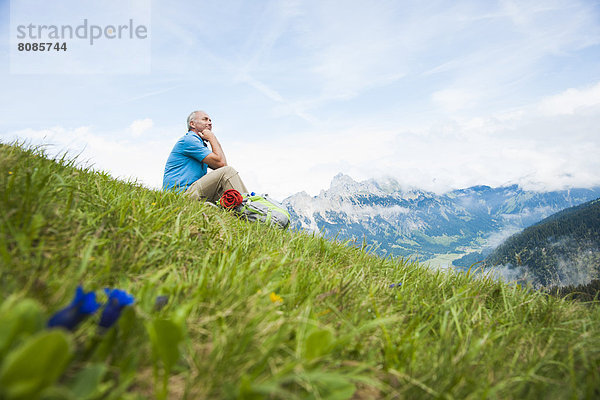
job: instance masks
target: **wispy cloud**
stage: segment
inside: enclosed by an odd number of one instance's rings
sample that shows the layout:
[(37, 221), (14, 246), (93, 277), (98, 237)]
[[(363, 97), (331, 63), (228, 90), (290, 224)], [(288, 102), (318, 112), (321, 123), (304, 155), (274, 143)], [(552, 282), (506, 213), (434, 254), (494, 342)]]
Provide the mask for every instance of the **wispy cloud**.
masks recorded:
[[(169, 130), (153, 129), (151, 119), (133, 121), (130, 127), (118, 132), (99, 132), (88, 126), (70, 129), (58, 126), (42, 130), (26, 129), (0, 135), (2, 142), (8, 143), (17, 140), (33, 145), (43, 145), (48, 155), (52, 157), (66, 153), (70, 157), (76, 157), (80, 165), (90, 166), (97, 170), (107, 171), (117, 178), (136, 180), (152, 188), (160, 188), (162, 184), (162, 176), (165, 162), (174, 143), (166, 134)], [(141, 141), (135, 133), (143, 133), (149, 138)]]
[[(145, 76), (98, 75), (93, 78), (33, 76), (26, 79), (5, 75), (0, 100), (0, 130), (35, 138), (41, 127), (58, 126), (51, 138), (61, 147), (77, 139), (99, 166), (131, 172), (153, 186), (161, 180), (165, 157), (180, 133), (187, 114), (194, 109), (206, 109), (213, 117), (216, 131), (230, 160), (254, 188), (282, 196), (305, 189), (313, 193), (328, 185), (333, 175), (343, 171), (358, 179), (388, 174), (405, 183), (437, 191), (483, 183), (495, 185), (511, 182), (541, 187), (597, 184), (600, 112), (598, 103), (600, 56), (600, 6), (595, 2), (576, 0), (482, 2), (473, 0), (445, 1), (431, 3), (383, 1), (368, 4), (358, 1), (313, 0), (248, 2), (207, 0), (200, 7), (191, 2), (152, 3), (152, 74)], [(145, 169), (127, 165), (127, 156), (110, 161), (128, 146), (136, 152), (152, 154), (153, 160), (138, 158)], [(152, 119), (152, 126), (138, 121), (146, 119)]]
[[(600, 101), (596, 98), (599, 83), (591, 87), (569, 90), (507, 114), (493, 114), (483, 118), (458, 119), (426, 124), (417, 129), (393, 130), (375, 130), (360, 126), (337, 131), (313, 131), (267, 139), (253, 137), (248, 140), (228, 138), (224, 142), (229, 161), (237, 168), (252, 190), (266, 192), (280, 198), (302, 190), (315, 194), (327, 186), (334, 175), (342, 171), (357, 179), (391, 176), (403, 184), (439, 192), (479, 184), (499, 185), (517, 183), (529, 189), (545, 190), (600, 185), (600, 178), (597, 173), (600, 168), (600, 139), (596, 133), (600, 122)], [(177, 138), (173, 127), (157, 127), (151, 119), (134, 120), (123, 132), (100, 132), (89, 127), (70, 129), (59, 127), (41, 130), (25, 129), (0, 136), (5, 141), (24, 137), (35, 143), (51, 143), (56, 152), (68, 150), (79, 153), (100, 168), (122, 177), (136, 177), (148, 186), (160, 188), (164, 163), (172, 146)]]
[(428, 123), (417, 129), (403, 130), (374, 130), (367, 127), (357, 127), (337, 132), (313, 132), (283, 137), (269, 143), (258, 141), (249, 146), (245, 143), (234, 144), (231, 148), (232, 156), (251, 176), (252, 181), (265, 188), (272, 187), (282, 194), (294, 192), (298, 182), (303, 182), (300, 188), (314, 194), (328, 185), (331, 178), (342, 170), (357, 179), (391, 176), (404, 184), (438, 192), (480, 184), (497, 186), (515, 183), (532, 190), (550, 190), (568, 187), (587, 187), (600, 184), (600, 179), (596, 171), (600, 170), (600, 160), (596, 155), (600, 150), (600, 139), (593, 127), (600, 123), (600, 105), (574, 109), (573, 114), (565, 115), (560, 113), (549, 116), (543, 106), (551, 99), (561, 99), (566, 95), (573, 104), (585, 103), (596, 86), (588, 89), (570, 90), (560, 95), (523, 107), (520, 111), (507, 114), (492, 114), (486, 117), (448, 120), (444, 123)]
[(134, 137), (139, 137), (147, 131), (152, 128), (154, 124), (152, 120), (153, 119), (147, 118), (139, 120), (135, 120), (130, 126), (130, 129)]
[(579, 89), (571, 88), (562, 93), (545, 98), (539, 105), (538, 110), (542, 113), (548, 115), (552, 115), (573, 114), (578, 111), (585, 112), (585, 109), (589, 109), (593, 112), (593, 108), (600, 106), (600, 83), (596, 84), (596, 85), (586, 88)]
[(148, 92), (126, 99), (121, 102), (121, 104), (124, 104), (136, 101), (145, 99), (151, 97), (161, 95), (174, 90), (184, 87), (183, 83), (177, 85), (171, 86), (167, 88)]

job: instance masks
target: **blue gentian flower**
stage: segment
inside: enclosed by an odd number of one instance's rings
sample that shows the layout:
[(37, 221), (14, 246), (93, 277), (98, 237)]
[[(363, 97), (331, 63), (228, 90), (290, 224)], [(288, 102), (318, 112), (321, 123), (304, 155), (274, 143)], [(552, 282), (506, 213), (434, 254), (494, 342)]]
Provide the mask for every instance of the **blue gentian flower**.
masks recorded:
[(47, 326), (49, 327), (62, 327), (72, 331), (87, 317), (95, 313), (101, 305), (96, 302), (96, 294), (92, 292), (85, 293), (82, 287), (78, 285), (73, 301), (66, 307), (55, 313), (48, 321)]
[(159, 311), (165, 307), (168, 303), (169, 299), (169, 296), (167, 295), (160, 295), (156, 297), (154, 309), (157, 311)]
[(389, 286), (390, 288), (399, 287), (402, 285), (402, 282), (396, 284), (392, 284)]
[(112, 289), (104, 288), (105, 292), (108, 297), (108, 301), (104, 309), (98, 326), (105, 328), (111, 328), (119, 318), (124, 307), (133, 304), (134, 300), (133, 296), (122, 290), (118, 289)]

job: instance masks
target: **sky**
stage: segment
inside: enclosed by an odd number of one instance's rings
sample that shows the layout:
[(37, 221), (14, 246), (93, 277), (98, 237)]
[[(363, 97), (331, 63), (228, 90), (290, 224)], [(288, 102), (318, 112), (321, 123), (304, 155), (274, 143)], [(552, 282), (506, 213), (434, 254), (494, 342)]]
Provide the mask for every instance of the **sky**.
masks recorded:
[[(591, 0), (497, 1), (394, 1), (268, 0), (252, 1), (54, 0), (49, 10), (38, 0), (0, 0), (0, 141), (7, 143), (17, 139), (32, 144), (44, 144), (50, 156), (67, 152), (83, 163), (123, 179), (134, 179), (150, 188), (160, 188), (165, 162), (174, 143), (186, 132), (186, 118), (192, 110), (205, 110), (213, 119), (213, 130), (222, 145), (230, 165), (236, 168), (250, 190), (282, 199), (303, 190), (314, 196), (328, 187), (333, 176), (343, 172), (356, 180), (392, 177), (404, 186), (438, 192), (478, 185), (497, 186), (515, 184), (535, 191), (600, 185), (600, 2)], [(100, 39), (73, 61), (77, 43), (66, 53), (49, 52), (45, 55), (22, 52), (15, 56), (15, 24), (24, 18), (36, 23), (79, 23), (84, 19), (103, 24), (129, 17), (147, 24), (149, 37), (139, 41)]]

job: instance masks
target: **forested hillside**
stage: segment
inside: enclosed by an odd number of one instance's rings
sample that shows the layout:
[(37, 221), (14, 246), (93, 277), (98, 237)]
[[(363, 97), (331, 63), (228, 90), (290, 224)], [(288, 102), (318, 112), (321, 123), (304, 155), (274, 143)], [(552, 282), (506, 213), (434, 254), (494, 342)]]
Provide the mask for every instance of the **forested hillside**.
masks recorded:
[(501, 265), (506, 266), (510, 269), (515, 270), (520, 279), (544, 286), (559, 285), (578, 285), (585, 284), (596, 278), (600, 277), (600, 198), (581, 205), (564, 210), (547, 218), (517, 234), (510, 237), (485, 260), (485, 267)]

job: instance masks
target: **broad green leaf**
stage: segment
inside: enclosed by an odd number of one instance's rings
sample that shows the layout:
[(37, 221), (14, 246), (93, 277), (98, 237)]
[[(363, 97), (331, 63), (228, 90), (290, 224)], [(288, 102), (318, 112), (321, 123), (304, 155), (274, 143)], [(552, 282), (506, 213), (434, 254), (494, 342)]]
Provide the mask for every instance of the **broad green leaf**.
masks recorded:
[(62, 373), (67, 365), (72, 353), (70, 340), (63, 330), (53, 330), (42, 332), (29, 338), (18, 348), (8, 354), (0, 370), (0, 384), (7, 399), (28, 399), (35, 398), (42, 390), (55, 382)]
[(107, 331), (100, 335), (93, 336), (90, 346), (94, 351), (91, 360), (96, 361), (105, 361), (112, 352), (117, 342), (117, 331), (114, 327), (110, 327)]
[(0, 312), (0, 355), (1, 357), (17, 337), (21, 335), (30, 335), (37, 332), (42, 329), (44, 323), (41, 309), (38, 303), (30, 299), (25, 299), (14, 304), (10, 301), (5, 302), (2, 307), (2, 312)]
[(81, 400), (75, 396), (67, 387), (63, 386), (54, 385), (45, 389), (40, 395), (40, 400)]
[(253, 390), (252, 380), (246, 375), (243, 375), (238, 386), (238, 392), (236, 397), (241, 400), (256, 400), (263, 399), (264, 395)]
[(134, 329), (134, 325), (136, 321), (136, 313), (134, 307), (125, 307), (122, 311), (121, 315), (118, 321), (118, 326), (120, 334), (120, 340), (124, 340), (128, 337), (130, 333), (135, 331)]
[(172, 319), (174, 323), (178, 325), (182, 329), (182, 333), (185, 332), (186, 320), (192, 309), (194, 305), (195, 304), (189, 303), (181, 306), (176, 309), (173, 315)]
[(322, 399), (327, 400), (346, 400), (352, 398), (356, 390), (356, 386), (352, 382), (346, 381), (339, 381), (334, 384), (332, 384), (326, 387), (326, 393), (322, 394)]
[(10, 345), (13, 341), (19, 329), (20, 323), (19, 319), (13, 314), (0, 316), (0, 357), (4, 352)]
[(320, 396), (318, 397), (324, 400), (346, 400), (352, 398), (356, 390), (356, 386), (351, 382), (350, 378), (341, 374), (318, 371), (312, 374), (309, 374), (311, 382), (318, 388)]
[(156, 319), (147, 324), (147, 330), (152, 343), (153, 351), (155, 354), (163, 363), (165, 371), (169, 372), (178, 360), (180, 356), (178, 345), (182, 341), (183, 337), (182, 327), (170, 320), (160, 319)]
[(304, 355), (307, 360), (312, 360), (316, 358), (324, 355), (328, 353), (331, 347), (333, 340), (333, 336), (331, 332), (327, 330), (316, 330), (311, 333), (307, 338), (305, 342), (305, 348)]
[(18, 317), (21, 323), (21, 331), (32, 334), (37, 332), (44, 328), (44, 319), (40, 305), (35, 301), (31, 299), (24, 299), (15, 305), (13, 311)]
[(103, 364), (93, 364), (85, 366), (85, 368), (78, 372), (70, 386), (71, 391), (77, 399), (82, 400), (93, 398), (100, 394), (101, 394), (101, 383), (106, 371), (106, 366)]

